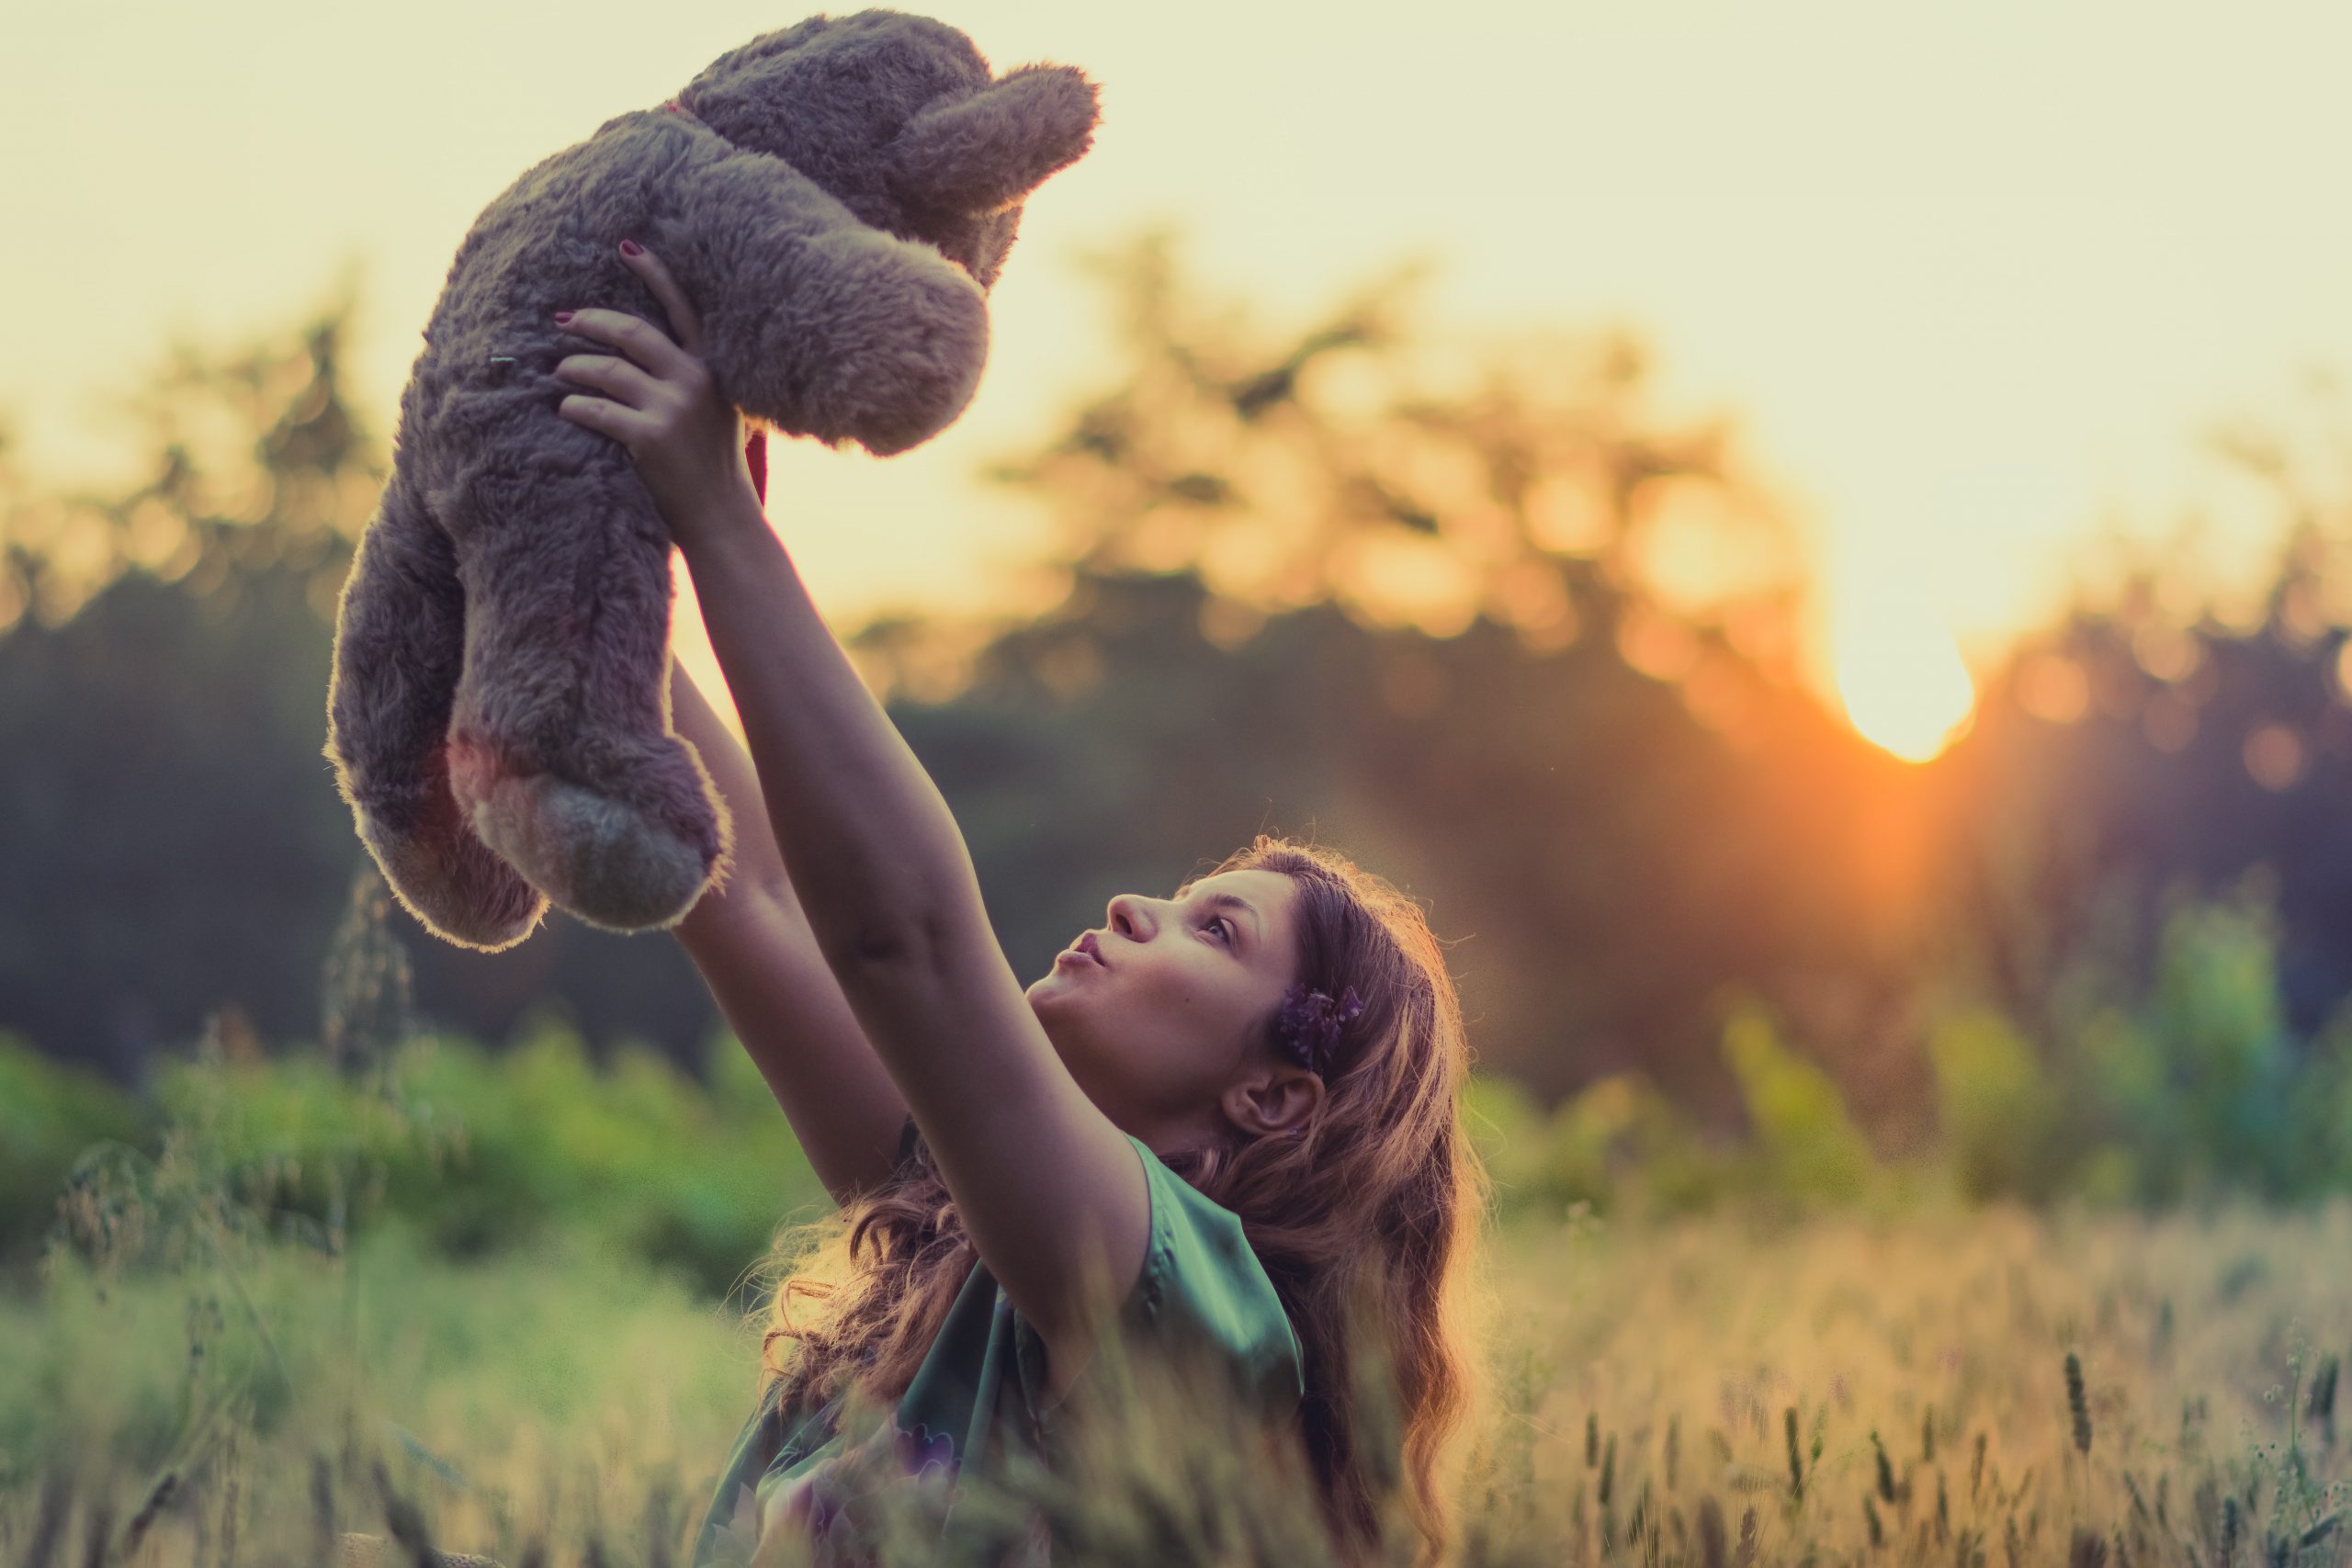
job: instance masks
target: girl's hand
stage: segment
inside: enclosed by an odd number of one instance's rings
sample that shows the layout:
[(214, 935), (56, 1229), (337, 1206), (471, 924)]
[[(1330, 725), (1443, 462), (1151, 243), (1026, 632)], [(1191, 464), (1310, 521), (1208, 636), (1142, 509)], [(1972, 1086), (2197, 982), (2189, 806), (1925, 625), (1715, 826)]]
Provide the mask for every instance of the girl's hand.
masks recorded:
[(702, 325), (676, 281), (649, 250), (623, 245), (622, 258), (663, 304), (675, 341), (652, 323), (624, 310), (594, 308), (575, 309), (557, 323), (564, 330), (610, 345), (618, 352), (571, 354), (555, 367), (555, 375), (601, 392), (567, 394), (558, 405), (559, 415), (616, 440), (628, 447), (675, 542), (683, 548), (734, 520), (763, 514), (747, 463), (742, 416), (718, 395), (702, 358)]

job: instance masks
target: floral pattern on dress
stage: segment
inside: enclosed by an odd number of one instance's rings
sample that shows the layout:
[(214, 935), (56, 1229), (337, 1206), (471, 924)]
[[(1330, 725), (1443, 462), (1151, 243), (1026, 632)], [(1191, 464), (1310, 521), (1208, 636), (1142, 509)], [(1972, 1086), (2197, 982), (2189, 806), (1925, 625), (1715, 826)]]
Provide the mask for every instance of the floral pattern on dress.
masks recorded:
[(917, 1423), (911, 1433), (894, 1422), (895, 1445), (899, 1463), (907, 1474), (919, 1479), (937, 1472), (953, 1477), (959, 1466), (952, 1434), (944, 1431), (933, 1436), (925, 1424)]
[(734, 1495), (728, 1523), (716, 1529), (702, 1555), (706, 1568), (750, 1568), (757, 1551), (760, 1533), (760, 1518), (754, 1488), (749, 1484), (739, 1484)]
[(879, 1451), (864, 1445), (828, 1457), (799, 1476), (783, 1482), (782, 1516), (820, 1550), (816, 1561), (826, 1565), (857, 1561), (856, 1504), (888, 1485), (937, 1481), (951, 1485), (960, 1467), (953, 1436), (946, 1432), (933, 1434), (924, 1423), (909, 1429), (892, 1420), (891, 1454), (898, 1478), (891, 1477), (887, 1467), (877, 1480), (871, 1461)]

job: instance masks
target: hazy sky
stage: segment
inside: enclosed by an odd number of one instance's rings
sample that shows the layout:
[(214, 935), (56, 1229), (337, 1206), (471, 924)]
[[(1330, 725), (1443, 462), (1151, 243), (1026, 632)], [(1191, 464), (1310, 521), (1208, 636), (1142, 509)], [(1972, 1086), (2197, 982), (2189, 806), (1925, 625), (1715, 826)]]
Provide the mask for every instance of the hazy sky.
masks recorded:
[[(1622, 320), (1651, 337), (1679, 405), (1734, 409), (1818, 536), (1828, 634), (1856, 640), (1945, 626), (1978, 659), (2002, 633), (2047, 613), (2096, 527), (2119, 514), (2155, 532), (2214, 486), (2196, 443), (2219, 419), (2290, 409), (2304, 368), (2352, 369), (2350, 9), (2337, 5), (1678, 4), (1403, 5), (937, 1), (928, 10), (967, 29), (999, 69), (1042, 57), (1080, 65), (1102, 84), (1105, 118), (1094, 152), (1036, 197), (994, 304), (995, 355), (975, 406), (946, 436), (885, 464), (798, 444), (777, 468), (769, 510), (836, 624), (892, 603), (971, 601), (1043, 538), (1037, 520), (968, 479), (982, 458), (1024, 443), (1103, 373), (1103, 324), (1071, 258), (1160, 219), (1184, 225), (1203, 276), (1287, 320), (1413, 254), (1442, 264), (1430, 294), (1443, 319), (1487, 329), (1532, 316), (1570, 327)], [(366, 313), (355, 371), (383, 435), (456, 244), (483, 204), (527, 166), (627, 107), (659, 104), (723, 50), (808, 14), (792, 6), (418, 0), (369, 7), (282, 0), (82, 0), (0, 8), (0, 404), (38, 476), (96, 479), (127, 452), (98, 410), (175, 335), (223, 348), (295, 323), (356, 264)]]

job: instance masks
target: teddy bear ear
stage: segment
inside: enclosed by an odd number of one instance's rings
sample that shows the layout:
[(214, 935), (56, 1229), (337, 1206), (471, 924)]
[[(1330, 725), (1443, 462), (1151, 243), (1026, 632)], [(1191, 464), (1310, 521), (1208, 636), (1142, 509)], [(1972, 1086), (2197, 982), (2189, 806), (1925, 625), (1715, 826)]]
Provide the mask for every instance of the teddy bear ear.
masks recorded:
[(1053, 173), (1078, 160), (1089, 148), (1098, 114), (1096, 86), (1074, 67), (1040, 64), (1020, 67), (986, 87), (922, 112), (906, 124), (889, 148), (892, 185), (901, 197), (920, 206), (978, 216), (998, 211), (1018, 202)]

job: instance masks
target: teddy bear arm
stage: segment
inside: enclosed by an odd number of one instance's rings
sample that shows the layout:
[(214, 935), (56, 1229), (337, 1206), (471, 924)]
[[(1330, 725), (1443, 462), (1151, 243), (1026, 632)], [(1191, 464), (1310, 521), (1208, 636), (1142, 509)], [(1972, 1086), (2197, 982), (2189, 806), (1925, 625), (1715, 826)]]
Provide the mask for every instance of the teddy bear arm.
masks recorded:
[(740, 409), (786, 432), (837, 445), (853, 440), (879, 457), (905, 450), (945, 428), (970, 401), (986, 359), (988, 333), (984, 296), (971, 278), (931, 246), (898, 238), (863, 222), (837, 199), (779, 159), (742, 156), (719, 161), (691, 178), (685, 196), (697, 231), (706, 360), (720, 393)]

